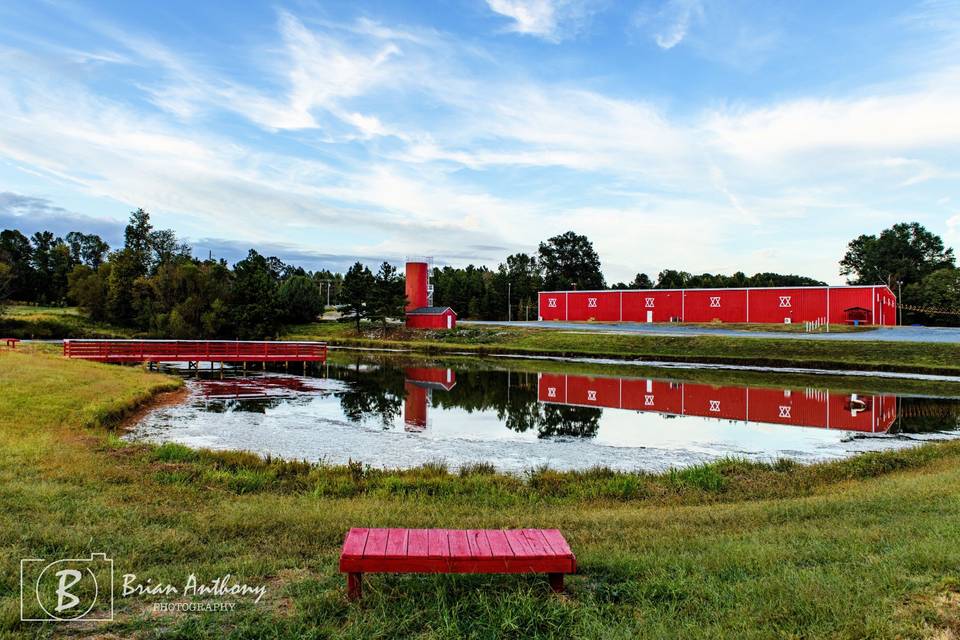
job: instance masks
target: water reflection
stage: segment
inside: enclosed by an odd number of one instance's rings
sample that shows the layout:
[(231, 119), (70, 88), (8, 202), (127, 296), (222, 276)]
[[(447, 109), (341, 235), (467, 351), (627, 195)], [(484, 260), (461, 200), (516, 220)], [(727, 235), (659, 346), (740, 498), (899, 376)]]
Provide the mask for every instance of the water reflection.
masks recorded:
[(716, 386), (666, 380), (601, 377), (542, 373), (538, 380), (538, 399), (542, 402), (567, 406), (598, 407), (748, 422), (836, 429), (869, 433), (885, 433), (892, 427), (897, 417), (897, 398), (892, 395), (865, 395), (854, 393), (835, 393), (825, 389), (790, 389), (751, 388), (744, 386)]
[[(513, 370), (505, 361), (488, 364), (472, 360), (429, 361), (358, 356), (348, 361), (341, 357), (312, 378), (274, 373), (211, 380), (201, 376), (189, 379), (190, 400), (183, 405), (161, 408), (147, 416), (131, 437), (159, 441), (174, 440), (197, 446), (250, 450), (284, 457), (343, 462), (351, 458), (380, 466), (404, 467), (442, 459), (453, 465), (485, 460), (509, 471), (545, 464), (558, 468), (584, 468), (601, 464), (617, 468), (654, 470), (696, 463), (727, 455), (761, 459), (788, 457), (806, 461), (847, 456), (860, 451), (906, 446), (927, 438), (956, 437), (960, 404), (955, 398), (928, 398), (829, 388), (832, 378), (785, 378), (779, 387), (726, 383), (718, 372), (699, 374), (720, 384), (672, 378), (566, 374), (548, 370), (556, 364), (544, 363), (542, 372)], [(684, 375), (672, 370), (662, 376)]]

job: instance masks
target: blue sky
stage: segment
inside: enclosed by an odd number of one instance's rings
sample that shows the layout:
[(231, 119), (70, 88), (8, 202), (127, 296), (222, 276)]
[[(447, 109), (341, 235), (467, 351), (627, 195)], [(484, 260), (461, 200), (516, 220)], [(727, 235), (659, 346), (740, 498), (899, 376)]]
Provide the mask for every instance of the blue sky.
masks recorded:
[(534, 252), (540, 239), (571, 229), (593, 239), (610, 282), (671, 267), (695, 272), (772, 271), (801, 273), (840, 283), (836, 265), (850, 238), (916, 219), (958, 247), (960, 236), (960, 1), (894, 2), (716, 2), (712, 0), (454, 0), (381, 2), (204, 3), (200, 2), (3, 3), (0, 7), (0, 227), (94, 230), (115, 241), (129, 210), (141, 206), (194, 245), (196, 252), (234, 259), (251, 246), (312, 268), (425, 254), (444, 264), (495, 264), (514, 251)]

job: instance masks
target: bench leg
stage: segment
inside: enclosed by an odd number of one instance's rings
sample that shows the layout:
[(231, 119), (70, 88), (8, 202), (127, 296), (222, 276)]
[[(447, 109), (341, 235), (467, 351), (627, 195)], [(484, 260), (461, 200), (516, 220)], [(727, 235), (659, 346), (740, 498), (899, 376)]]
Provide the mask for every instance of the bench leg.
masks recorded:
[(358, 600), (362, 594), (362, 573), (348, 573), (347, 580), (348, 598), (351, 600)]
[(548, 573), (549, 581), (550, 585), (553, 591), (557, 593), (562, 593), (564, 590), (564, 574), (560, 573)]

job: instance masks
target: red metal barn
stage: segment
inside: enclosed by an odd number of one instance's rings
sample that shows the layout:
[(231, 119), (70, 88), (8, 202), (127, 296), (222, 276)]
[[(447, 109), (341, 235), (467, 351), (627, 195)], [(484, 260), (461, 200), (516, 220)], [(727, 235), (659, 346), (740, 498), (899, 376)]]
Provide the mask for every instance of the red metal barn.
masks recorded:
[(619, 322), (678, 322), (707, 323), (711, 322), (766, 323), (816, 322), (838, 324), (896, 325), (897, 321), (896, 297), (888, 287), (881, 285), (859, 286), (795, 287), (647, 290), (563, 291), (539, 292), (539, 316), (540, 320)]

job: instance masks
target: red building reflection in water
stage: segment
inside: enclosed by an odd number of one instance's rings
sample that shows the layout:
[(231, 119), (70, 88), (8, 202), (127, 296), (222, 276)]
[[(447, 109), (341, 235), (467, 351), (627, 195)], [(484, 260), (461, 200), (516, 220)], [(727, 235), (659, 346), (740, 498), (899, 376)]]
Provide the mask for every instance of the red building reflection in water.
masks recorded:
[(835, 393), (819, 389), (791, 390), (711, 385), (647, 379), (613, 378), (541, 373), (538, 377), (538, 398), (541, 402), (577, 406), (586, 406), (705, 417), (741, 421), (846, 430), (871, 433), (883, 433), (889, 430), (898, 416), (896, 396)]
[(428, 404), (433, 390), (449, 391), (455, 386), (456, 382), (454, 371), (448, 368), (432, 367), (411, 367), (405, 369), (405, 383), (404, 422), (406, 431), (420, 432), (427, 428), (428, 420)]
[(322, 390), (322, 387), (312, 384), (308, 379), (297, 376), (258, 376), (246, 378), (237, 377), (220, 380), (200, 379), (199, 384), (200, 393), (204, 398), (217, 399), (252, 399), (289, 396), (301, 393), (308, 393)]

